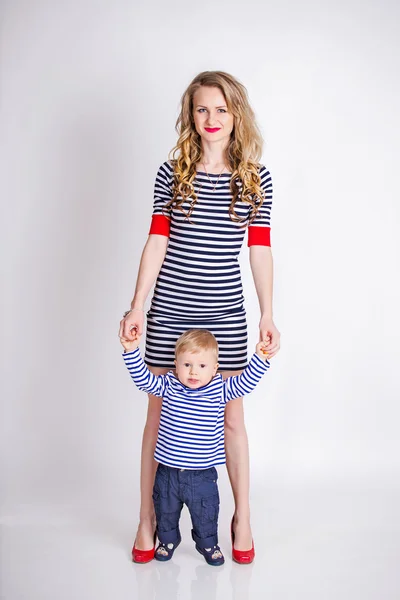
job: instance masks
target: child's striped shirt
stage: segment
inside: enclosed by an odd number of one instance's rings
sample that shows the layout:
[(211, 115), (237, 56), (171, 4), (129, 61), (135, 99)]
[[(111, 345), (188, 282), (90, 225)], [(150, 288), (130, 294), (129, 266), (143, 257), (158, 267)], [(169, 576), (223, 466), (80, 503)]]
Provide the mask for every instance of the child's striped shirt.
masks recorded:
[(226, 402), (252, 392), (271, 364), (254, 354), (242, 374), (228, 378), (224, 381), (221, 374), (217, 373), (210, 383), (198, 389), (191, 389), (183, 385), (171, 370), (166, 375), (154, 376), (145, 365), (138, 348), (131, 352), (123, 354), (124, 361), (134, 382), (139, 389), (152, 394), (163, 399), (158, 436), (154, 457), (158, 462), (171, 467), (189, 469), (203, 469), (225, 463), (224, 434), (224, 411)]

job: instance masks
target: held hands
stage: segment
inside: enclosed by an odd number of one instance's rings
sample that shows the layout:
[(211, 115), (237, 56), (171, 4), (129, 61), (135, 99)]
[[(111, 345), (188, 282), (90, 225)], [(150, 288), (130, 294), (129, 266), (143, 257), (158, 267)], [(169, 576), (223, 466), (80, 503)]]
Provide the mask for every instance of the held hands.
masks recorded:
[(140, 337), (143, 332), (144, 314), (143, 310), (134, 308), (127, 312), (123, 318), (120, 322), (119, 337), (124, 339), (128, 341), (134, 341), (137, 333)]
[(272, 319), (268, 318), (261, 317), (259, 326), (260, 332), (260, 340), (266, 343), (267, 345), (265, 349), (268, 355), (267, 358), (270, 359), (276, 355), (280, 348), (280, 333), (274, 324)]
[(130, 333), (133, 338), (133, 340), (127, 339), (123, 337), (120, 337), (120, 341), (122, 345), (124, 348), (125, 352), (130, 352), (136, 349), (139, 345), (141, 337), (138, 332), (137, 329), (133, 328), (132, 329)]
[(135, 349), (139, 346), (141, 336), (143, 329), (144, 314), (143, 310), (134, 308), (126, 312), (123, 318), (120, 322), (119, 337), (121, 343), (124, 348), (125, 352), (129, 352)]
[(256, 353), (261, 359), (265, 361), (269, 360), (270, 357), (267, 350), (269, 344), (269, 340), (265, 341), (260, 341), (256, 346)]

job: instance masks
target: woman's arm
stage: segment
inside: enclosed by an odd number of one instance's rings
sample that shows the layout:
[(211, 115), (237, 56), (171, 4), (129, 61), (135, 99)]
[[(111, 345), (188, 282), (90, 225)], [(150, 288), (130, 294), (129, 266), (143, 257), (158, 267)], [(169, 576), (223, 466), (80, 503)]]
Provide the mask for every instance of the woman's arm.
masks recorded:
[(120, 323), (120, 327), (119, 336), (131, 340), (135, 339), (130, 331), (135, 327), (138, 334), (142, 335), (144, 318), (143, 308), (149, 292), (155, 281), (161, 268), (166, 252), (169, 238), (164, 235), (150, 234), (143, 250), (140, 263), (134, 295), (131, 305), (132, 310)]
[(270, 337), (269, 344), (266, 349), (268, 353), (268, 359), (272, 358), (279, 350), (280, 342), (280, 334), (273, 322), (272, 311), (273, 277), (273, 262), (271, 249), (269, 246), (253, 245), (250, 248), (250, 263), (254, 282), (259, 302), (261, 317), (259, 326), (260, 330), (260, 340), (265, 340)]

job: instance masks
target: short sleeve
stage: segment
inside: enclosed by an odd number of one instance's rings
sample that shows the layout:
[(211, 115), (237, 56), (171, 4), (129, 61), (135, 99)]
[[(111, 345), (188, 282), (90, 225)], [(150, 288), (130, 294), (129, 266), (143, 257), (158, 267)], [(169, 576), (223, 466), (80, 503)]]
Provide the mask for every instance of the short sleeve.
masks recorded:
[(272, 181), (270, 173), (265, 166), (261, 165), (260, 169), (261, 187), (265, 195), (263, 203), (256, 217), (248, 228), (248, 246), (256, 245), (271, 246), (270, 236), (271, 224), (270, 220), (272, 203)]
[(165, 208), (166, 204), (172, 199), (173, 195), (172, 189), (173, 183), (173, 168), (169, 162), (165, 162), (159, 167), (156, 177), (154, 188), (154, 196), (152, 220), (149, 234), (154, 234), (163, 235), (169, 237), (170, 223), (170, 218), (171, 212), (169, 208)]

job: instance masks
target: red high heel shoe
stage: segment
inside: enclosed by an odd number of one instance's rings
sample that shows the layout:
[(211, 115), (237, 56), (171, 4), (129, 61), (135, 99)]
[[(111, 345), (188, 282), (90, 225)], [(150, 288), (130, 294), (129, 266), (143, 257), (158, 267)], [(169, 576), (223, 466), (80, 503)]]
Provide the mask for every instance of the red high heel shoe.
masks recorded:
[(135, 547), (135, 539), (134, 545), (132, 549), (132, 561), (136, 563), (145, 563), (149, 562), (154, 559), (155, 553), (156, 537), (156, 532), (154, 532), (153, 544), (153, 548), (149, 550), (140, 550)]
[(238, 550), (234, 548), (234, 543), (235, 535), (233, 529), (233, 518), (232, 516), (231, 527), (231, 531), (232, 553), (232, 559), (236, 562), (240, 564), (248, 564), (252, 563), (255, 557), (254, 543), (252, 539), (252, 549), (244, 551), (242, 550)]

